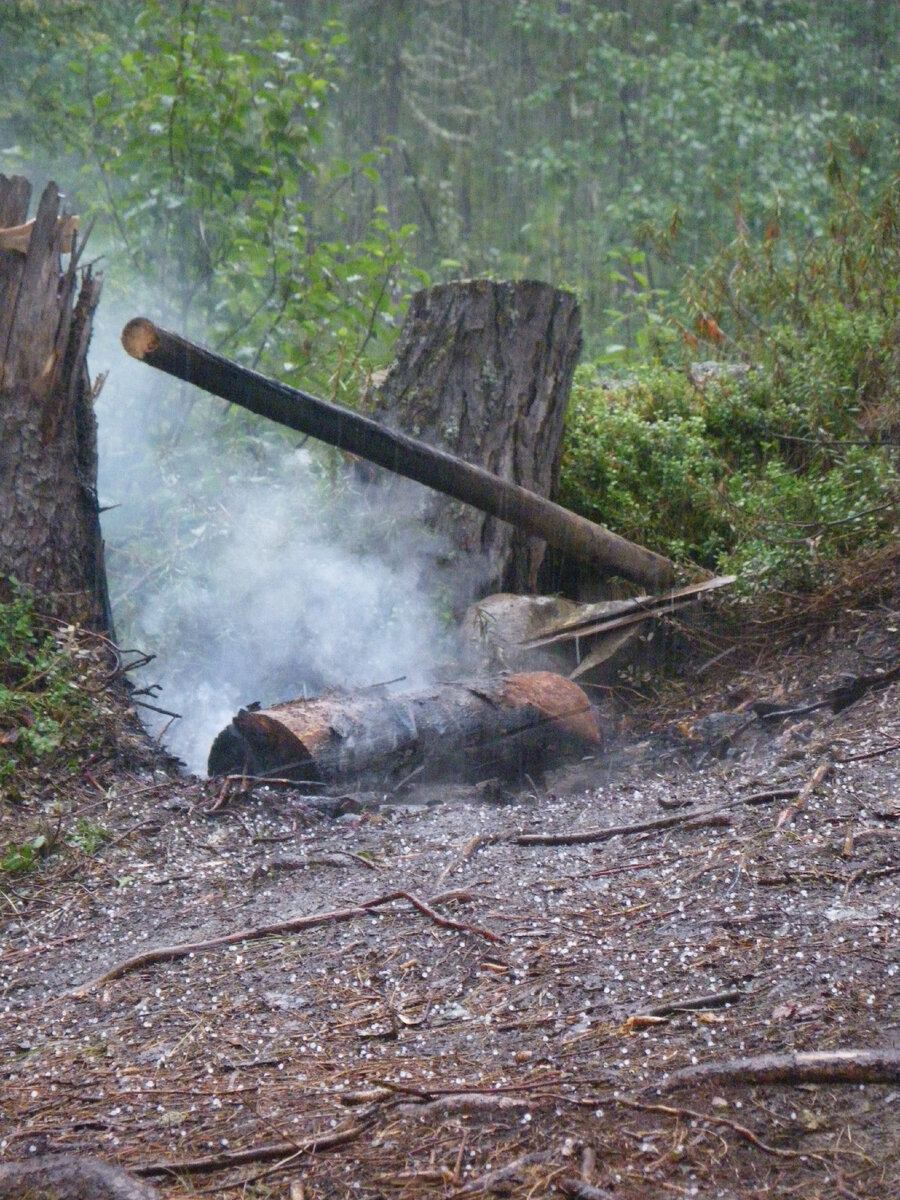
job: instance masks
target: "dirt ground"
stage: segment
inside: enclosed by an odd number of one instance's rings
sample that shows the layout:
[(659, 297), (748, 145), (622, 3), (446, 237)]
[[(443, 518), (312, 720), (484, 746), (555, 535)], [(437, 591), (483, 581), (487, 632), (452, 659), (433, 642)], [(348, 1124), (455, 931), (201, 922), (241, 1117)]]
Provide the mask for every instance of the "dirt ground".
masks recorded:
[[(788, 1196), (821, 1200), (900, 1196), (900, 683), (871, 687), (839, 714), (827, 706), (763, 721), (753, 703), (802, 708), (838, 684), (900, 664), (900, 590), (864, 611), (838, 612), (809, 631), (757, 638), (755, 651), (700, 636), (688, 663), (655, 704), (603, 706), (607, 750), (518, 791), (449, 785), (393, 796), (314, 797), (270, 786), (223, 796), (221, 782), (179, 778), (138, 744), (86, 764), (70, 797), (71, 812), (106, 831), (96, 848), (67, 844), (38, 870), (0, 879), (0, 1158), (64, 1151), (95, 1154), (142, 1174), (165, 1196), (409, 1199), (470, 1196), (619, 1198)], [(686, 1079), (675, 1072), (712, 1063), (722, 1071)], [(797, 1055), (769, 1063), (768, 1075), (747, 1059)]]

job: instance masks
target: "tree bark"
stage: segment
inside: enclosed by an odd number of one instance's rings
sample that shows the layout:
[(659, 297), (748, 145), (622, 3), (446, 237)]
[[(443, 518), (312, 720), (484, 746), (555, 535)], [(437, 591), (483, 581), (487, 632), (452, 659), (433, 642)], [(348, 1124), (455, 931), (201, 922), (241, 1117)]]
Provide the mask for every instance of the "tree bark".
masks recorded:
[[(442, 285), (418, 292), (412, 298), (391, 367), (375, 391), (375, 415), (392, 426), (545, 498), (554, 492), (561, 458), (565, 411), (582, 340), (580, 313), (576, 295), (537, 281), (499, 282), (480, 279)], [(443, 534), (461, 556), (478, 558), (483, 577), (482, 592), (535, 590), (546, 539), (441, 496), (427, 496), (421, 506), (426, 524)]]
[(531, 672), (488, 681), (441, 683), (414, 693), (391, 694), (381, 690), (292, 701), (261, 711), (241, 710), (215, 740), (209, 754), (209, 774), (245, 774), (331, 784), (377, 779), (381, 786), (410, 777), (462, 776), (470, 780), (493, 777), (522, 777), (575, 750), (583, 754), (599, 748), (601, 737), (586, 694), (575, 684), (551, 672)]
[[(86, 363), (93, 316), (101, 292), (101, 280), (85, 267), (78, 282), (77, 260), (82, 246), (72, 242), (72, 219), (60, 219), (60, 195), (52, 182), (45, 189), (26, 242), (16, 239), (17, 249), (0, 249), (0, 583), (7, 592), (12, 578), (41, 596), (60, 616), (98, 628), (110, 628), (110, 622), (97, 497), (97, 451), (94, 397)], [(24, 225), (32, 188), (25, 179), (0, 177), (0, 229)], [(71, 243), (70, 261), (64, 270), (60, 256)]]

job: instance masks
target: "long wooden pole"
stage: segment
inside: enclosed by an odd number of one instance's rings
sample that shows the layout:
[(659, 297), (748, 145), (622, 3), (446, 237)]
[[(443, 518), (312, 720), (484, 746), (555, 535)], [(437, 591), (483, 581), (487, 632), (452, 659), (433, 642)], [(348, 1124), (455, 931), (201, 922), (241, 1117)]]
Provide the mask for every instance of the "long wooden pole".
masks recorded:
[(316, 438), (471, 505), (579, 559), (589, 561), (652, 589), (670, 584), (674, 574), (672, 562), (528, 490), (422, 442), (389, 430), (374, 420), (268, 378), (153, 324), (146, 318), (134, 318), (122, 330), (122, 342), (127, 352), (136, 359), (283, 425)]

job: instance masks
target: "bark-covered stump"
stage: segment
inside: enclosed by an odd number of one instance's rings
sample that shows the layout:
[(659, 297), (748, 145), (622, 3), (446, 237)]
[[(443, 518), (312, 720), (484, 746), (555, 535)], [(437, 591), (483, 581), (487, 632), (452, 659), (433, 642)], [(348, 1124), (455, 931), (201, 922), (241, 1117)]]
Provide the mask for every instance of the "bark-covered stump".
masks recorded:
[[(420, 291), (413, 296), (390, 369), (373, 392), (374, 415), (390, 425), (547, 498), (553, 491), (561, 459), (564, 418), (573, 374), (582, 343), (580, 312), (575, 295), (537, 281), (499, 282), (480, 279), (447, 284)], [(546, 543), (457, 501), (429, 493), (420, 500), (421, 515), (430, 527), (443, 535), (461, 559), (478, 572), (480, 592), (534, 590)]]
[[(97, 627), (108, 627), (109, 615), (97, 496), (97, 448), (93, 390), (86, 365), (93, 315), (100, 297), (101, 281), (86, 267), (78, 278), (77, 247), (72, 245), (72, 221), (61, 217), (61, 198), (55, 185), (49, 183), (41, 198), (33, 226), (6, 243), (17, 248), (0, 249), (0, 590), (13, 578), (56, 605), (59, 615)], [(32, 188), (24, 178), (0, 176), (0, 231), (25, 225)], [(62, 267), (62, 254), (69, 253), (68, 266)]]

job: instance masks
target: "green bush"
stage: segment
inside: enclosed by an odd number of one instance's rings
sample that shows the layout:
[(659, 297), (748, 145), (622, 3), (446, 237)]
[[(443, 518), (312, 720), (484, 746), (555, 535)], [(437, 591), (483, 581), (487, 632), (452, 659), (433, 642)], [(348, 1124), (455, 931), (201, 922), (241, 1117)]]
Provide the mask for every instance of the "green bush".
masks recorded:
[(63, 725), (71, 711), (73, 696), (72, 682), (73, 678), (72, 660), (50, 631), (42, 628), (29, 597), (17, 593), (8, 603), (0, 603), (0, 784), (10, 780), (22, 765), (33, 763), (57, 749), (60, 743)]
[[(560, 501), (685, 565), (738, 573), (746, 590), (767, 587), (809, 589), (824, 581), (837, 560), (876, 548), (897, 537), (900, 492), (900, 181), (895, 181), (875, 205), (866, 209), (832, 160), (835, 206), (828, 232), (801, 249), (778, 245), (777, 225), (754, 243), (747, 234), (722, 251), (703, 277), (688, 277), (681, 310), (666, 314), (670, 327), (679, 331), (686, 352), (684, 362), (636, 367), (627, 379), (602, 380), (602, 366), (581, 368), (574, 387), (559, 487)], [(743, 365), (737, 372), (723, 365), (701, 373), (687, 362), (710, 352)]]

